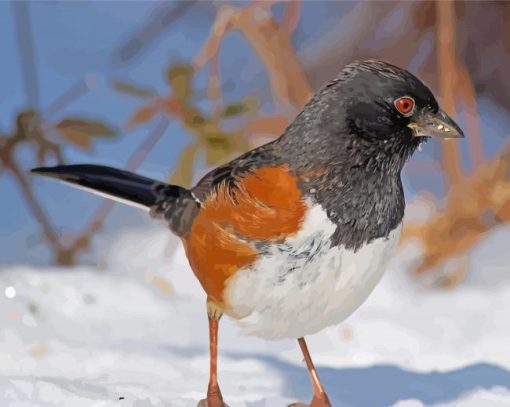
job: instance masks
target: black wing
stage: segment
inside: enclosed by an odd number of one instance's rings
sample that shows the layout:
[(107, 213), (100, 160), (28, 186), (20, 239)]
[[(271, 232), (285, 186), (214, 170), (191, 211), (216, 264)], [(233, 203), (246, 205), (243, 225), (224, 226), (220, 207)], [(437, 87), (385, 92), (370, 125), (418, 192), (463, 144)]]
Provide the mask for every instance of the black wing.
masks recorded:
[(249, 151), (227, 163), (214, 169), (203, 177), (192, 190), (195, 196), (202, 202), (208, 194), (221, 184), (226, 184), (230, 189), (235, 189), (238, 180), (245, 176), (250, 172), (262, 167), (278, 165), (279, 161), (279, 156), (277, 153), (274, 141)]

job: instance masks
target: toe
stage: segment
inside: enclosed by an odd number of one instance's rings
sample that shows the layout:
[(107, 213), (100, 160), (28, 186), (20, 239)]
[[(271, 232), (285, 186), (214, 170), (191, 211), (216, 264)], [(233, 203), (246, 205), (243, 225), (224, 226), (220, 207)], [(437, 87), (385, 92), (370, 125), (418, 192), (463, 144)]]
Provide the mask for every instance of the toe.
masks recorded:
[(215, 399), (204, 399), (200, 400), (197, 406), (198, 407), (229, 407), (228, 405), (221, 400), (217, 398), (213, 398)]

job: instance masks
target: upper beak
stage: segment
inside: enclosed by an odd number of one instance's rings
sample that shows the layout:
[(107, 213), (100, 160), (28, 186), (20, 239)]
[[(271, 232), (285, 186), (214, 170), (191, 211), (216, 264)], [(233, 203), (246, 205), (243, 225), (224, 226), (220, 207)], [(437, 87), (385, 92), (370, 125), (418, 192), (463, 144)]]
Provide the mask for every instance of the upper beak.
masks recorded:
[(463, 138), (464, 134), (458, 125), (444, 111), (440, 110), (435, 114), (428, 110), (423, 110), (423, 111), (411, 119), (411, 123), (407, 125), (414, 131), (414, 136), (419, 137), (456, 138)]

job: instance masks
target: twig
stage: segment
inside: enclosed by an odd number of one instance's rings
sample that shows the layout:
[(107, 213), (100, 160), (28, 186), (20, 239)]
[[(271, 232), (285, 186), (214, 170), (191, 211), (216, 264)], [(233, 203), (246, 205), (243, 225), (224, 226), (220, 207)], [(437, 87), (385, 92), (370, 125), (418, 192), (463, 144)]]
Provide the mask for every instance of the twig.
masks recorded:
[(148, 16), (142, 23), (140, 28), (127, 39), (116, 52), (114, 59), (115, 65), (122, 66), (132, 62), (137, 57), (166, 29), (173, 23), (183, 16), (189, 9), (197, 4), (205, 5), (207, 2), (198, 2), (195, 0), (178, 0), (171, 2), (160, 2), (151, 12)]
[(214, 55), (218, 54), (222, 39), (226, 33), (230, 28), (232, 19), (236, 12), (231, 6), (221, 6), (217, 12), (216, 19), (213, 24), (208, 38), (193, 60), (193, 65), (196, 70), (200, 70), (212, 59)]
[(283, 30), (269, 13), (258, 16), (256, 11), (246, 7), (234, 22), (233, 27), (243, 33), (267, 69), (273, 95), (275, 101), (285, 104), (290, 104), (297, 108), (302, 107), (308, 100), (312, 93), (311, 88), (306, 78), (294, 51), (289, 33)]
[(15, 1), (11, 4), (13, 6), (19, 54), (20, 58), (20, 64), (23, 75), (26, 96), (31, 107), (36, 108), (39, 103), (39, 86), (37, 72), (35, 62), (35, 53), (29, 11), (30, 3), (26, 1)]
[[(87, 75), (87, 76), (72, 86), (60, 96), (52, 102), (48, 108), (46, 108), (42, 115), (45, 122), (49, 121), (53, 116), (73, 102), (82, 96), (91, 89), (95, 82), (97, 78), (93, 75)], [(48, 130), (46, 126), (43, 130)]]
[(282, 30), (287, 33), (290, 37), (295, 30), (299, 22), (301, 16), (302, 8), (302, 0), (294, 0), (286, 3), (285, 12), (282, 21), (280, 25)]
[(471, 162), (474, 169), (486, 164), (486, 160), (480, 126), (478, 109), (477, 108), (476, 93), (472, 82), (466, 68), (458, 64), (458, 83), (459, 93), (463, 94), (466, 110), (466, 128), (467, 126), (469, 136), (467, 140), (470, 154)]
[[(457, 193), (449, 194), (446, 201), (446, 207), (424, 223), (418, 222), (408, 222), (404, 230), (403, 239), (413, 238), (417, 239), (423, 247), (423, 256), (415, 267), (416, 272), (423, 272), (440, 268), (453, 258), (461, 258), (492, 228), (503, 223), (510, 221), (510, 152), (510, 146), (497, 157), (487, 164), (477, 169), (471, 176), (463, 178), (457, 186)], [(442, 237), (438, 244), (438, 236)]]
[(50, 243), (55, 253), (59, 251), (60, 245), (58, 236), (51, 225), (46, 214), (38, 202), (33, 192), (29, 182), (14, 160), (10, 159), (8, 161), (4, 159), (4, 167), (12, 173), (17, 182), (23, 196), (36, 220), (40, 224), (43, 234)]
[[(368, 57), (386, 59), (394, 63), (404, 64), (407, 60), (401, 55), (403, 45), (405, 55), (416, 55), (416, 47), (420, 42), (420, 38), (415, 38), (421, 31), (416, 20), (411, 18), (415, 8), (420, 8), (425, 2), (359, 1), (351, 9), (342, 14), (335, 10), (338, 14), (338, 23), (329, 29), (319, 38), (315, 40), (298, 53), (307, 77), (314, 87), (318, 87), (323, 83), (324, 79), (337, 74), (340, 68), (356, 59), (362, 59)], [(394, 36), (399, 46), (387, 43), (382, 47), (384, 54), (372, 48), (368, 52), (366, 47), (359, 46), (368, 44), (370, 40), (374, 38), (374, 29), (382, 21), (397, 10), (407, 17), (396, 27), (391, 28), (400, 34)], [(411, 27), (403, 33), (402, 26)], [(329, 7), (332, 7), (334, 2), (331, 2)]]
[[(147, 156), (164, 134), (169, 125), (169, 121), (163, 116), (160, 121), (154, 129), (135, 151), (129, 159), (127, 163), (126, 169), (130, 171), (136, 170), (143, 162)], [(110, 200), (103, 200), (94, 213), (88, 223), (88, 225), (73, 242), (72, 246), (76, 251), (83, 247), (83, 242), (90, 240), (93, 234), (100, 230), (104, 221), (116, 203)]]
[(221, 82), (219, 64), (219, 54), (217, 53), (211, 58), (210, 63), (208, 83), (208, 97), (215, 111), (219, 111), (219, 108), (223, 103), (222, 99)]
[(288, 31), (288, 26), (284, 27), (275, 20), (271, 14), (267, 2), (255, 2), (246, 7), (239, 9), (228, 6), (223, 6), (218, 10), (217, 17), (210, 34), (204, 45), (195, 58), (194, 65), (197, 70), (205, 66), (218, 53), (221, 41), (228, 30), (239, 30), (251, 45), (267, 69), (274, 100), (279, 103), (288, 104), (299, 108), (308, 100), (312, 92), (309, 84), (298, 61), (291, 43), (291, 35)]
[[(455, 14), (454, 3), (450, 0), (438, 0), (436, 3), (437, 19), (438, 65), (438, 74), (443, 107), (451, 116), (455, 117), (455, 90), (457, 66), (455, 52)], [(460, 158), (459, 154), (458, 143), (448, 141), (442, 144), (442, 156), (441, 158), (446, 180), (450, 184), (456, 184), (462, 179), (462, 173), (460, 165)]]

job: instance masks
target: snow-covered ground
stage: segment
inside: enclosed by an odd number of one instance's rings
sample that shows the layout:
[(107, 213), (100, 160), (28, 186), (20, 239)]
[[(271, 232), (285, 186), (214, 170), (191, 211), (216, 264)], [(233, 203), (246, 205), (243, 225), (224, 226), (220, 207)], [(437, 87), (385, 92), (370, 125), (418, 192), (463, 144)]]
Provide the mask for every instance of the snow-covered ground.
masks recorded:
[[(169, 234), (163, 229), (125, 233), (112, 244), (106, 239), (99, 250), (106, 261), (104, 267), (78, 267), (72, 270), (18, 266), (3, 268), (0, 280), (0, 406), (195, 406), (206, 390), (208, 363), (207, 326), (203, 294), (188, 268), (182, 249), (178, 247), (171, 258), (164, 257)], [(309, 346), (334, 406), (375, 407), (381, 406), (418, 407), (426, 405), (471, 407), (510, 406), (510, 286), (508, 242), (510, 238), (510, 228), (502, 228), (491, 233), (471, 254), (469, 276), (464, 284), (453, 290), (440, 290), (412, 280), (405, 271), (418, 253), (414, 246), (401, 247), (382, 282), (364, 305), (341, 326), (332, 327), (308, 339)], [(240, 335), (234, 323), (225, 318), (221, 321), (219, 375), (223, 393), (230, 406), (279, 407), (298, 400), (307, 401), (311, 393), (306, 371), (296, 344), (292, 341), (268, 342)]]

